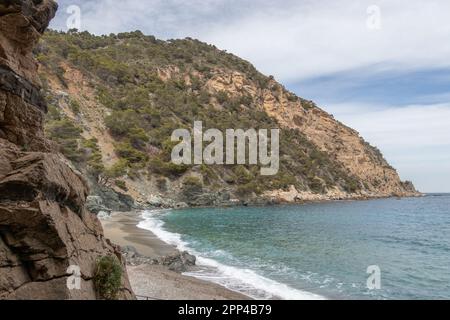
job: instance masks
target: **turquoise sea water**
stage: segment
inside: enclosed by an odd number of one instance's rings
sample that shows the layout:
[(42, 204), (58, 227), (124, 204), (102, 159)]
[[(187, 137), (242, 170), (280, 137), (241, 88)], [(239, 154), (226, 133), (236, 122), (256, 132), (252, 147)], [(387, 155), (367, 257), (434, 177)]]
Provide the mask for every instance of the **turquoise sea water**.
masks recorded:
[[(154, 232), (164, 240), (191, 251), (198, 255), (201, 269), (191, 275), (223, 284), (234, 290), (244, 292), (256, 298), (313, 299), (319, 298), (368, 299), (450, 299), (450, 195), (430, 195), (422, 198), (395, 199), (349, 202), (336, 202), (300, 205), (219, 209), (193, 209), (163, 212), (147, 212), (143, 214), (145, 219), (140, 226)], [(381, 290), (371, 290), (367, 289), (367, 267), (376, 265), (381, 269)]]

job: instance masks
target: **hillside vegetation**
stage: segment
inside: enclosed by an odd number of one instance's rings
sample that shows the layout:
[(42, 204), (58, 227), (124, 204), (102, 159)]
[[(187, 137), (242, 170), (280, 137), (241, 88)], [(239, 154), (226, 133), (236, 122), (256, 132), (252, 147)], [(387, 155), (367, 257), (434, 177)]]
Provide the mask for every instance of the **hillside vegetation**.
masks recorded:
[[(414, 192), (413, 187), (400, 181), (395, 170), (388, 165), (378, 150), (365, 143), (356, 132), (346, 127), (321, 110), (312, 102), (304, 100), (289, 92), (272, 78), (258, 72), (250, 63), (210, 45), (191, 39), (163, 41), (144, 35), (139, 31), (106, 36), (95, 36), (85, 32), (71, 31), (67, 33), (49, 31), (43, 38), (35, 54), (40, 64), (40, 75), (49, 105), (46, 129), (47, 135), (60, 145), (60, 149), (93, 183), (107, 186), (144, 203), (154, 196), (186, 202), (191, 205), (213, 205), (220, 196), (225, 202), (234, 199), (249, 200), (295, 192), (296, 201), (302, 195), (335, 197), (382, 196)], [(180, 166), (170, 163), (170, 155), (174, 143), (169, 140), (174, 129), (192, 128), (194, 121), (202, 121), (205, 128), (229, 129), (266, 129), (281, 128), (280, 143), (280, 170), (277, 176), (261, 176), (259, 166), (230, 165), (216, 166)], [(349, 160), (349, 149), (357, 161)]]

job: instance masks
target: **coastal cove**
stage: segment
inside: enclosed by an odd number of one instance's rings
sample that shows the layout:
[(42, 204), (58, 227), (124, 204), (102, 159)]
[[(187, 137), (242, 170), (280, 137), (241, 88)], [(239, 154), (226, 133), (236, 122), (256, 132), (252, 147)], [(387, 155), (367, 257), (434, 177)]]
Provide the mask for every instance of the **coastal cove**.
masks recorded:
[(421, 24), (416, 31), (398, 4), (318, 5), (302, 0), (277, 6), (266, 0), (252, 2), (219, 0), (206, 3), (169, 1), (118, 4), (105, 0), (0, 0), (0, 301), (149, 301), (152, 316), (161, 302), (164, 316), (212, 318), (216, 316), (275, 316), (288, 308), (272, 308), (272, 304), (292, 304), (299, 315), (303, 314), (300, 300), (450, 300), (450, 142), (450, 81), (445, 42), (450, 33), (446, 25), (450, 6), (442, 0), (407, 6)]
[[(450, 276), (448, 269), (450, 245), (447, 235), (450, 222), (450, 195), (428, 195), (421, 198), (383, 199), (364, 201), (349, 201), (279, 206), (188, 209), (168, 211), (149, 211), (135, 214), (135, 220), (129, 223), (140, 227), (143, 236), (154, 240), (147, 242), (142, 238), (131, 241), (129, 237), (112, 239), (120, 245), (142, 245), (141, 250), (160, 250), (164, 248), (186, 250), (197, 256), (197, 270), (186, 272), (185, 275), (210, 282), (257, 299), (444, 299), (450, 297), (450, 293), (444, 285), (431, 287), (433, 283), (448, 283)], [(368, 267), (375, 265), (380, 266), (382, 290), (370, 290), (365, 286), (369, 276), (366, 272)], [(104, 221), (106, 236), (112, 234), (108, 222)], [(156, 246), (153, 242), (156, 238), (164, 241)]]

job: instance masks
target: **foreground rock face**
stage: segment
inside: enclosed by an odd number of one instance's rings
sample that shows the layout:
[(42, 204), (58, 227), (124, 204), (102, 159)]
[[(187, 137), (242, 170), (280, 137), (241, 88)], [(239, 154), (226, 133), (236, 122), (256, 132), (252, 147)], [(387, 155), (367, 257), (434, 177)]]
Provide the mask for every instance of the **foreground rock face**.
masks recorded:
[[(85, 204), (89, 192), (87, 184), (62, 156), (52, 152), (52, 146), (43, 136), (43, 119), (46, 108), (44, 100), (40, 95), (36, 64), (32, 57), (32, 49), (56, 12), (57, 6), (52, 0), (0, 0), (0, 299), (97, 299), (93, 281), (95, 263), (98, 258), (107, 255), (114, 255), (125, 265), (120, 250), (103, 236), (103, 230), (97, 218), (86, 209)], [(134, 297), (125, 271), (119, 297), (126, 300)], [(74, 269), (80, 270), (81, 288), (70, 290), (67, 284)]]
[(50, 21), (54, 17), (57, 7), (53, 1), (9, 0), (1, 0), (0, 5), (0, 137), (28, 150), (50, 151), (50, 145), (44, 138), (43, 127), (43, 119), (44, 115), (42, 111), (46, 112), (45, 103), (39, 92), (39, 83), (37, 71), (38, 66), (32, 55), (32, 50)]

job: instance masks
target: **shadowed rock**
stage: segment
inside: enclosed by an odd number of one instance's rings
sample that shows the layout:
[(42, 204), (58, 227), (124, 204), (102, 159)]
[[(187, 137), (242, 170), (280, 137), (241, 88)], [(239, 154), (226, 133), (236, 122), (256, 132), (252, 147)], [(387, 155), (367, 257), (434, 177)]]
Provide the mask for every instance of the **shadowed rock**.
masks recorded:
[[(0, 299), (97, 299), (93, 280), (96, 261), (103, 256), (116, 256), (125, 268), (125, 264), (119, 249), (104, 237), (101, 225), (97, 218), (85, 208), (86, 199), (89, 192), (87, 184), (64, 157), (52, 152), (52, 144), (45, 139), (43, 128), (44, 113), (46, 109), (45, 101), (41, 96), (36, 64), (31, 51), (55, 14), (58, 5), (52, 0), (0, 0)], [(78, 266), (81, 273), (81, 288), (70, 290), (67, 284), (70, 266)], [(134, 295), (129, 284), (125, 271), (118, 298), (133, 299)]]

